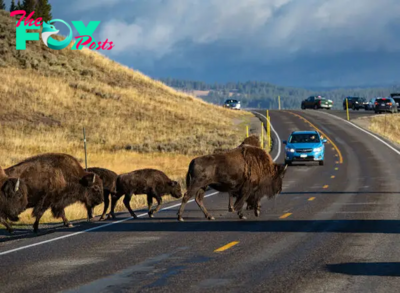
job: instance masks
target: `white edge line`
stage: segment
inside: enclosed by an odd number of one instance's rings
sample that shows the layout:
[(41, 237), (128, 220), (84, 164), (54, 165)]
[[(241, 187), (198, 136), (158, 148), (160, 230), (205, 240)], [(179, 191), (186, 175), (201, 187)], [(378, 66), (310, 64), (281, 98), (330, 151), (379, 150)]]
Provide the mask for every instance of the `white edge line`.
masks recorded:
[[(277, 138), (278, 142), (278, 152), (276, 156), (273, 160), (275, 162), (279, 157), (281, 153), (281, 141), (278, 134), (274, 128), (271, 122), (270, 125), (270, 126), (273, 132)], [(260, 115), (266, 119), (267, 121), (267, 117), (264, 115), (258, 112), (254, 111), (253, 113)]]
[[(95, 227), (91, 228), (81, 231), (62, 236), (47, 240), (28, 245), (13, 249), (2, 252), (0, 252), (0, 256), (32, 247), (59, 240), (74, 236), (88, 232), (94, 231), (100, 229), (113, 225), (125, 222), (129, 220), (133, 219), (133, 217), (129, 217), (124, 219), (110, 223), (105, 224)], [(279, 157), (281, 152), (281, 142), (279, 137), (277, 133), (273, 127), (271, 122), (271, 129), (275, 134), (278, 140), (278, 152), (276, 156), (272, 161), (276, 161)], [(177, 204), (163, 208), (159, 211), (168, 210), (174, 208), (181, 205), (181, 203)], [(204, 198), (212, 196), (217, 194), (220, 192), (214, 192), (204, 196)], [(145, 213), (137, 216), (138, 217), (142, 217), (149, 214)], [(262, 113), (256, 113), (262, 116), (267, 119)], [(195, 201), (192, 199), (187, 202), (189, 203)]]
[[(0, 256), (28, 248), (36, 246), (55, 241), (59, 240), (78, 235), (84, 233), (89, 232), (107, 227), (113, 225), (125, 222), (129, 220), (133, 219), (133, 217), (129, 217), (124, 219), (110, 223), (91, 228), (81, 231), (62, 236), (55, 238), (43, 241), (28, 245), (17, 248), (2, 252), (0, 252)], [(173, 208), (181, 205), (181, 203), (179, 203), (168, 207), (162, 208), (160, 211), (172, 209)], [(220, 192), (214, 192), (204, 196), (205, 198), (208, 197), (212, 196)], [(145, 213), (137, 216), (138, 217), (142, 217), (149, 214)], [(195, 200), (193, 199), (188, 201), (188, 203), (192, 202)]]
[(400, 151), (395, 148), (374, 134), (366, 130), (351, 122), (344, 119), (328, 113), (323, 113), (326, 115), (331, 116), (337, 119), (347, 123), (358, 129), (363, 132), (373, 137), (388, 147), (399, 155), (400, 155)]

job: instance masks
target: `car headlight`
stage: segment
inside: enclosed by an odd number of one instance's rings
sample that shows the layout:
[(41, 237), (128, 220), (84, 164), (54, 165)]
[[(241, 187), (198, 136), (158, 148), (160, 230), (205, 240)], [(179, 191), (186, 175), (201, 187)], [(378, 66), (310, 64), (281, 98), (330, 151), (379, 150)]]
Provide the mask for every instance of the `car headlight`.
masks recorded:
[(320, 152), (322, 149), (322, 147), (317, 147), (319, 148), (314, 148), (313, 151), (316, 152)]
[(286, 146), (285, 150), (288, 152), (290, 152), (294, 153), (295, 151), (295, 149), (291, 148), (287, 148)]

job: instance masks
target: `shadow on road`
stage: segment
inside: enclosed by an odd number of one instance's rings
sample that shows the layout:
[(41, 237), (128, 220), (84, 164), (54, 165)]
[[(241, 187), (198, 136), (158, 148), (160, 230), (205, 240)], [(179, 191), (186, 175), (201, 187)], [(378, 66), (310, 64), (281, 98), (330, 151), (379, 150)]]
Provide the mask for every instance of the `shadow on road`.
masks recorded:
[(388, 191), (378, 191), (374, 192), (368, 191), (349, 191), (345, 192), (341, 191), (319, 191), (311, 192), (307, 191), (305, 192), (281, 192), (280, 195), (295, 195), (322, 194), (396, 194), (400, 195), (400, 192)]
[(400, 263), (392, 262), (394, 263), (382, 262), (378, 262), (374, 263), (348, 263), (334, 264), (326, 265), (326, 267), (329, 272), (357, 276), (400, 276)]

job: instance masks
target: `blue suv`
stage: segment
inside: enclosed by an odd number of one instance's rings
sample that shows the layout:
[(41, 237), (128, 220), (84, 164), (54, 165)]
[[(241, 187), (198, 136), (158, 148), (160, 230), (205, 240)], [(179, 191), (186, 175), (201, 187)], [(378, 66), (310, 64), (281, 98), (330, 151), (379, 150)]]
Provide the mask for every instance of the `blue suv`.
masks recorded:
[(296, 161), (318, 161), (320, 166), (324, 164), (324, 152), (325, 148), (324, 143), (328, 142), (326, 139), (322, 139), (317, 131), (295, 131), (291, 133), (288, 141), (283, 141), (283, 144), (286, 144), (285, 151), (285, 164), (290, 165)]

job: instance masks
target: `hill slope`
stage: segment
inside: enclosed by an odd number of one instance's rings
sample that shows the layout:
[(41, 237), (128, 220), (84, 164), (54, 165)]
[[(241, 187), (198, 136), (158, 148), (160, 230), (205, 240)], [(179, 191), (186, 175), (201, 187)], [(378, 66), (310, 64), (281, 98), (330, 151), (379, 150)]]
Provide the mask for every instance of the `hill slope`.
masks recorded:
[(242, 119), (246, 114), (223, 109), (186, 94), (179, 93), (163, 84), (106, 58), (100, 54), (87, 49), (79, 51), (73, 51), (68, 48), (58, 51), (49, 49), (40, 41), (28, 41), (26, 51), (16, 51), (15, 46), (15, 18), (11, 18), (7, 12), (0, 10), (0, 103), (0, 166), (7, 167), (29, 156), (46, 152), (65, 152), (75, 156), (83, 163), (84, 159), (82, 128), (85, 127), (88, 141), (88, 159), (89, 167), (100, 166), (111, 169), (119, 173), (146, 167), (159, 168), (172, 177), (183, 177), (191, 158), (195, 155), (210, 153), (217, 148), (228, 148), (238, 145), (243, 137), (244, 131), (236, 131), (233, 120)]

